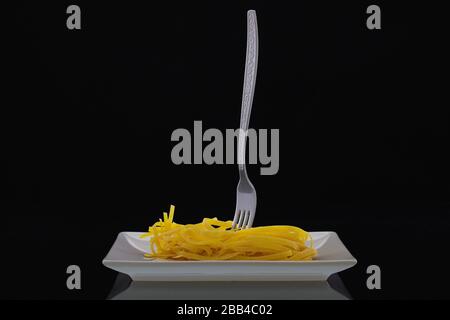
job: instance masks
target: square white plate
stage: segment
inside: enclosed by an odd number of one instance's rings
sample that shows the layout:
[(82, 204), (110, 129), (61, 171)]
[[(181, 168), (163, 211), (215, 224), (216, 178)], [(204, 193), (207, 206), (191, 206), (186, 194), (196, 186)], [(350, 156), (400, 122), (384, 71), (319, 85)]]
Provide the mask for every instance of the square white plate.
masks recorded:
[(130, 276), (135, 281), (322, 281), (327, 279), (330, 275), (344, 270), (354, 266), (357, 262), (341, 241), (335, 232), (310, 232), (313, 242), (318, 254), (313, 261), (238, 261), (234, 260), (224, 261), (176, 261), (144, 258), (144, 253), (149, 251), (149, 240), (140, 238), (141, 232), (121, 232), (107, 255), (102, 262), (107, 267)]

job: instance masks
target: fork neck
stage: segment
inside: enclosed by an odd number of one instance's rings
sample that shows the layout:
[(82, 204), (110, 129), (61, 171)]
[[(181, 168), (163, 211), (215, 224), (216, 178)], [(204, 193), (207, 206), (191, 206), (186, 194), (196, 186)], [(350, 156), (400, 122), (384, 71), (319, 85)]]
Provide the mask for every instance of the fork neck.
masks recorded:
[(244, 164), (239, 164), (238, 167), (239, 172), (239, 176), (241, 179), (246, 178), (247, 178), (247, 174), (246, 165)]

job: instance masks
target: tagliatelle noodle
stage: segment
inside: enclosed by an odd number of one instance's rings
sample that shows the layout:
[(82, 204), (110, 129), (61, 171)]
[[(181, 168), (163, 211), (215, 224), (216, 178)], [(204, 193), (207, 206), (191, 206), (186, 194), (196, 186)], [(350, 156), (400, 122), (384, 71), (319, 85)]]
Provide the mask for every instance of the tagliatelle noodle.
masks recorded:
[(281, 225), (257, 227), (239, 230), (231, 229), (233, 221), (222, 221), (215, 218), (204, 218), (202, 222), (195, 224), (178, 224), (173, 221), (175, 207), (171, 204), (169, 214), (163, 212), (163, 219), (154, 223), (142, 237), (149, 237), (150, 247), (150, 254), (146, 254), (146, 258), (154, 258), (180, 260), (293, 260), (298, 261), (311, 260), (318, 254), (313, 246), (310, 234), (298, 227)]

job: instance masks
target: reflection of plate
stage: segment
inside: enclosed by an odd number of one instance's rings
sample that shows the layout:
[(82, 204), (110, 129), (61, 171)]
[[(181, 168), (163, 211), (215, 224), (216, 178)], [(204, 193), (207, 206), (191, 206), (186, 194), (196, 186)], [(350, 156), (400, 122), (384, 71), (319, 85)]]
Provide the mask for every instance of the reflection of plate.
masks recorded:
[(121, 232), (103, 262), (104, 265), (112, 269), (129, 275), (133, 280), (140, 281), (307, 281), (326, 280), (330, 275), (352, 267), (356, 264), (356, 260), (349, 252), (334, 232), (310, 232), (319, 255), (312, 261), (239, 261), (235, 260), (225, 261), (176, 261), (153, 259), (145, 259), (143, 253), (149, 250), (149, 241), (138, 237), (143, 233), (131, 232)]
[(298, 282), (276, 281), (258, 282), (254, 281), (240, 282), (231, 281), (223, 282), (206, 281), (188, 282), (166, 282), (162, 281), (154, 282), (146, 282), (140, 281), (132, 282), (128, 276), (119, 273), (108, 298), (114, 300), (232, 300), (236, 301), (251, 300), (346, 300), (351, 298), (342, 281), (337, 274), (333, 275), (326, 281), (306, 281)]

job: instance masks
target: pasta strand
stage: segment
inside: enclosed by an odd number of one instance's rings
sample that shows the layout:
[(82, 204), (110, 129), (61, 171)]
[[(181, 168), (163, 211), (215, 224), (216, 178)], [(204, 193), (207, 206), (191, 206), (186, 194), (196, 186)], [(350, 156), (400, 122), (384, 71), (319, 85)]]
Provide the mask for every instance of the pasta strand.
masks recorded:
[(153, 258), (179, 260), (278, 260), (305, 261), (311, 260), (318, 254), (313, 246), (311, 237), (309, 233), (297, 227), (291, 226), (267, 226), (236, 230), (231, 229), (233, 221), (222, 221), (215, 218), (204, 218), (201, 223), (181, 225), (173, 222), (175, 207), (171, 204), (169, 214), (163, 212), (163, 219), (154, 223), (142, 237), (149, 237), (150, 253), (144, 256), (148, 258)]

